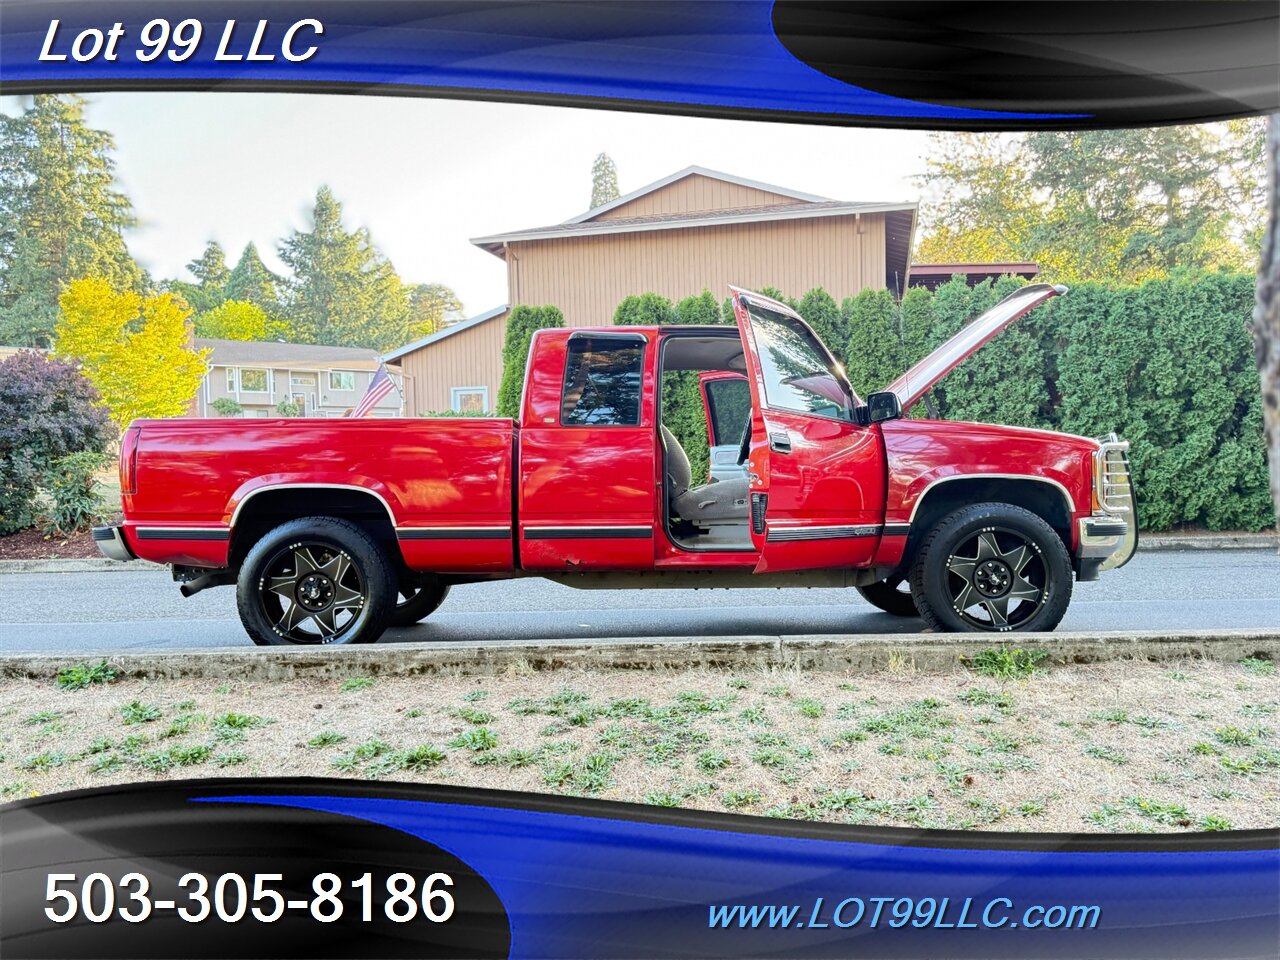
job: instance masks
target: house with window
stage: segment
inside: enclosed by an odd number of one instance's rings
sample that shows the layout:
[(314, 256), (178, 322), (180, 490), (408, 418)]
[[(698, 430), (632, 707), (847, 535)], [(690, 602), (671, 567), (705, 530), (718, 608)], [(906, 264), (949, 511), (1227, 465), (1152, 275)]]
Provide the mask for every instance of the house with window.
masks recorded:
[[(609, 325), (619, 303), (628, 295), (655, 292), (676, 301), (709, 288), (719, 300), (727, 295), (727, 283), (753, 289), (771, 286), (795, 297), (821, 285), (838, 301), (867, 289), (890, 289), (898, 297), (908, 286), (917, 203), (835, 200), (694, 165), (557, 224), (521, 229), (473, 239), (474, 246), (507, 264), (507, 304), (558, 306), (570, 327)], [(385, 355), (402, 369), (407, 415), (435, 411), (493, 409), (502, 372), (501, 352), (508, 306), (500, 305)]]
[[(380, 363), (376, 350), (276, 342), (240, 341), (196, 338), (193, 347), (211, 349), (208, 372), (189, 415), (197, 417), (225, 416), (218, 408), (234, 411), (230, 415), (249, 417), (279, 417), (281, 404), (290, 405), (299, 417), (341, 417), (359, 403)], [(391, 417), (403, 415), (402, 379), (399, 368), (388, 363), (388, 372), (397, 387), (376, 405), (373, 416)]]

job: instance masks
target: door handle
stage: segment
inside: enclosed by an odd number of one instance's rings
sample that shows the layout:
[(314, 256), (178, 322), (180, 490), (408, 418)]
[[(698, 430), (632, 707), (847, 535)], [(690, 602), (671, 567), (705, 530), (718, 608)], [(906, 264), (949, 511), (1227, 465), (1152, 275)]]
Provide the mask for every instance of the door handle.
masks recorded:
[(792, 445), (789, 433), (785, 431), (769, 433), (769, 439), (770, 449), (776, 452), (787, 454), (792, 453)]

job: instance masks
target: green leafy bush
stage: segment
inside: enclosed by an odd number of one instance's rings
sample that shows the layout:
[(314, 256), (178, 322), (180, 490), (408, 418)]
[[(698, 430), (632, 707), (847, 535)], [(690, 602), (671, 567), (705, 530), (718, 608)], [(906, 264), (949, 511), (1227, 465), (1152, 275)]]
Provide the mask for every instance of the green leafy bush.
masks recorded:
[(108, 411), (100, 405), (97, 392), (73, 364), (51, 359), (34, 351), (22, 351), (0, 362), (0, 492), (0, 536), (32, 526), (39, 489), (49, 482), (49, 473), (60, 459), (76, 453), (102, 454), (113, 436)]
[(97, 483), (96, 474), (109, 462), (105, 454), (83, 451), (57, 458), (44, 477), (43, 490), (47, 497), (47, 502), (40, 518), (42, 530), (48, 536), (68, 536), (87, 529), (104, 516), (107, 506), (96, 491)]
[(300, 417), (302, 414), (302, 407), (299, 403), (286, 399), (279, 402), (276, 406), (276, 412), (282, 417)]
[(518, 418), (520, 404), (531, 337), (536, 330), (546, 328), (563, 328), (565, 324), (562, 312), (554, 306), (532, 306), (521, 305), (513, 307), (507, 318), (503, 349), (503, 372), (497, 399), (497, 416)]
[(243, 414), (243, 406), (236, 401), (228, 397), (220, 397), (211, 402), (211, 406), (220, 416), (227, 417), (237, 417)]

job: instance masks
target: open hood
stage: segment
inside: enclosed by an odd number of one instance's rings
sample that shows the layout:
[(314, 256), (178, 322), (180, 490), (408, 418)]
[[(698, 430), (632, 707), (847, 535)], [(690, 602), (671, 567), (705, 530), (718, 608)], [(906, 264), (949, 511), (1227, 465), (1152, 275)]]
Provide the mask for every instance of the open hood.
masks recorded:
[(1067, 286), (1038, 283), (1025, 286), (1006, 297), (964, 327), (940, 346), (883, 389), (896, 393), (904, 411), (916, 403), (936, 384), (978, 349), (1011, 325), (1015, 321), (1051, 297), (1067, 294)]

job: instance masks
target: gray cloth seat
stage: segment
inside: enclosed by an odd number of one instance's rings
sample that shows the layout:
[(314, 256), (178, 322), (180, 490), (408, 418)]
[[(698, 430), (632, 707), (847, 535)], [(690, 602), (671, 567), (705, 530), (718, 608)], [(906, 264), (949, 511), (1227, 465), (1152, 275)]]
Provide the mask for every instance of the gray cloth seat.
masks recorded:
[(681, 444), (666, 426), (660, 426), (660, 432), (664, 448), (667, 485), (673, 510), (682, 519), (698, 525), (746, 522), (748, 517), (749, 481), (746, 477), (691, 487), (692, 475), (688, 457)]

